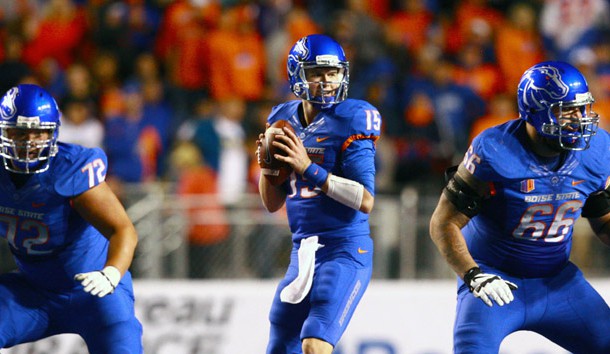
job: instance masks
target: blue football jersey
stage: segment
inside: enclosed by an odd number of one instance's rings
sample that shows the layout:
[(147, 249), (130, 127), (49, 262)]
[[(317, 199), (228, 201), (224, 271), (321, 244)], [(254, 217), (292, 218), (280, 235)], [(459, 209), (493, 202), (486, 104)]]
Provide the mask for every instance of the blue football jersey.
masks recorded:
[(108, 242), (99, 232), (82, 218), (71, 206), (71, 198), (91, 189), (105, 180), (107, 162), (105, 153), (99, 148), (92, 149), (70, 144), (59, 143), (59, 152), (53, 159), (48, 171), (40, 174), (32, 174), (23, 186), (16, 188), (4, 166), (0, 163), (0, 235), (7, 239), (19, 270), (35, 285), (51, 290), (65, 290), (81, 286), (73, 278), (75, 274), (101, 269), (106, 261)]
[[(274, 107), (267, 121), (271, 124), (278, 120), (288, 120), (304, 145), (311, 160), (319, 165), (330, 173), (361, 183), (374, 196), (375, 168), (374, 162), (375, 150), (375, 141), (380, 137), (381, 117), (377, 109), (365, 101), (349, 99), (320, 112), (306, 128), (300, 123), (298, 111), (301, 100), (293, 100)], [(344, 205), (330, 198), (312, 183), (306, 180), (301, 176), (293, 173), (283, 185), (287, 193), (286, 205), (289, 224), (295, 241), (308, 236), (317, 235), (321, 237), (344, 237), (368, 235), (370, 231), (368, 223), (368, 215)]]
[(477, 262), (486, 264), (516, 276), (529, 277), (543, 277), (558, 273), (568, 261), (571, 248), (573, 227), (588, 196), (607, 187), (609, 183), (610, 169), (610, 138), (608, 132), (599, 129), (597, 135), (592, 139), (590, 148), (583, 151), (566, 151), (564, 160), (543, 158), (534, 154), (528, 146), (524, 120), (517, 119), (486, 130), (474, 139), (462, 162), (467, 169), (479, 179), (490, 183), (492, 196), (484, 201), (481, 212), (464, 227), (463, 232), (470, 252)]

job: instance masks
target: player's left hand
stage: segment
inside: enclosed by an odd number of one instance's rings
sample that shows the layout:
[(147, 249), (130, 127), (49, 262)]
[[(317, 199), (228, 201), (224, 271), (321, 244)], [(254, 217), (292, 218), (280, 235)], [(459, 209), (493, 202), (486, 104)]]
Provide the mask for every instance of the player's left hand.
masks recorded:
[(515, 299), (511, 291), (518, 289), (517, 285), (494, 274), (483, 273), (477, 266), (468, 271), (464, 277), (464, 280), (475, 297), (479, 298), (486, 304), (491, 307), (493, 306), (492, 300), (496, 302), (500, 307), (511, 302)]
[(81, 282), (84, 291), (89, 293), (94, 296), (103, 297), (113, 292), (121, 279), (121, 275), (119, 270), (112, 266), (106, 266), (103, 270), (76, 274), (74, 277), (75, 280)]

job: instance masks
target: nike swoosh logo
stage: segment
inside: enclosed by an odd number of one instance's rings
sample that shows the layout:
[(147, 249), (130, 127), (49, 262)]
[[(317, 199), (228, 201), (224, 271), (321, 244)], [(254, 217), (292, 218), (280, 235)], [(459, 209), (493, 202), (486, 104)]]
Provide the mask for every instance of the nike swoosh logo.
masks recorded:
[(360, 254), (364, 254), (369, 252), (368, 250), (364, 250), (360, 248), (358, 248), (357, 252)]
[(316, 138), (316, 142), (319, 143), (324, 141), (330, 138), (329, 136), (325, 137), (318, 137)]
[(45, 205), (45, 203), (40, 203), (32, 202), (32, 206), (33, 208), (37, 208), (41, 207)]
[(573, 185), (571, 186), (575, 186), (580, 184), (586, 181), (584, 180), (576, 180), (578, 181), (572, 180), (571, 184)]

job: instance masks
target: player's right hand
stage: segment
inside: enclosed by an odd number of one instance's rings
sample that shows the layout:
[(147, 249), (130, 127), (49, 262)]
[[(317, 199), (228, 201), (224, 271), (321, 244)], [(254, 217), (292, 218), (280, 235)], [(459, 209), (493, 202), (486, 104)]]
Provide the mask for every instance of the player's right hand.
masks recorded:
[(84, 291), (100, 298), (112, 293), (113, 293), (121, 279), (121, 274), (119, 270), (112, 266), (106, 266), (103, 270), (76, 274), (74, 277), (75, 280), (80, 282), (84, 289)]
[(491, 307), (493, 306), (493, 299), (500, 307), (511, 302), (515, 299), (511, 291), (518, 289), (517, 285), (509, 281), (503, 279), (499, 276), (494, 274), (483, 273), (477, 266), (468, 271), (464, 277), (464, 280), (475, 297), (479, 298), (486, 304)]

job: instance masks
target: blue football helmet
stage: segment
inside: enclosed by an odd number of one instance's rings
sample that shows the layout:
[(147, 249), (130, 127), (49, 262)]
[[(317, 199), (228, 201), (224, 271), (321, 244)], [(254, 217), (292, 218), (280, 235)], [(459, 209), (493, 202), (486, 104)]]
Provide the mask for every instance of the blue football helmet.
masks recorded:
[[(586, 80), (580, 71), (566, 62), (548, 61), (534, 65), (523, 74), (518, 87), (518, 106), (520, 117), (535, 127), (540, 136), (550, 139), (557, 140), (560, 147), (566, 150), (584, 150), (588, 148), (592, 137), (597, 133), (599, 115), (592, 111), (593, 97), (589, 90)], [(582, 118), (562, 116), (565, 108), (579, 108)]]
[[(320, 34), (312, 34), (299, 39), (289, 52), (287, 63), (287, 70), (291, 90), (297, 97), (322, 106), (323, 108), (327, 108), (346, 99), (348, 91), (349, 81), (349, 64), (346, 58), (343, 48), (333, 39), (328, 36)], [(327, 82), (315, 82), (308, 81), (306, 73), (309, 69), (324, 68), (330, 68), (339, 68), (339, 81)], [(314, 95), (310, 89), (312, 84), (317, 84), (322, 85), (322, 95)], [(334, 92), (333, 96), (328, 94)]]
[(58, 149), (57, 145), (58, 131), (60, 124), (60, 111), (54, 98), (45, 90), (37, 85), (27, 84), (22, 84), (8, 90), (1, 99), (0, 106), (0, 155), (3, 159), (5, 168), (12, 172), (24, 174), (42, 173), (49, 168), (51, 158), (56, 155)]

